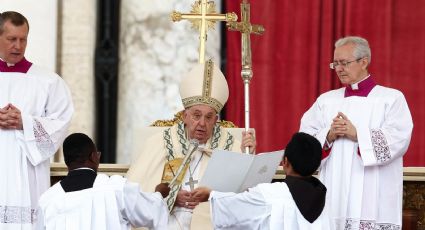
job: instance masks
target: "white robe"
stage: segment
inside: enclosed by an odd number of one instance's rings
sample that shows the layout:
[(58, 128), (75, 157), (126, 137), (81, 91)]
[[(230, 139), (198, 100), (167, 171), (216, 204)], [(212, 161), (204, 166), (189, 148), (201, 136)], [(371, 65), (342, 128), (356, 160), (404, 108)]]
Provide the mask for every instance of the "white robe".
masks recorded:
[(271, 230), (329, 230), (329, 219), (325, 210), (321, 214), (313, 223), (308, 222), (299, 211), (286, 183), (279, 183), (271, 183), (260, 184), (255, 187), (251, 188), (247, 191), (239, 194), (231, 193), (227, 193), (212, 191), (210, 195), (212, 222), (213, 220), (214, 229), (221, 230), (229, 229), (234, 230), (248, 230), (252, 229)]
[[(407, 150), (410, 141), (413, 125), (411, 115), (406, 101), (402, 93), (394, 89), (384, 87), (377, 85), (372, 90), (367, 97), (352, 96), (344, 98), (345, 87), (322, 94), (308, 111), (304, 115), (301, 121), (300, 131), (313, 135), (324, 145), (332, 120), (341, 111), (351, 120), (357, 131), (358, 142), (354, 142), (346, 138), (339, 138), (333, 142), (332, 148), (329, 156), (322, 160), (319, 170), (319, 175), (322, 182), (328, 188), (326, 205), (330, 208), (330, 213), (332, 220), (333, 229), (401, 229), (402, 217), (403, 156)], [(357, 154), (359, 148), (361, 155)]]
[[(153, 191), (156, 185), (161, 182), (164, 166), (167, 161), (167, 157), (170, 152), (177, 157), (183, 157), (183, 142), (187, 147), (188, 143), (185, 137), (184, 132), (184, 128), (181, 123), (175, 125), (162, 133), (152, 136), (145, 142), (146, 146), (142, 149), (137, 161), (132, 164), (127, 174), (127, 178), (131, 181), (138, 182), (145, 191)], [(193, 210), (182, 207), (174, 206), (170, 214), (168, 229), (172, 230), (179, 230), (198, 229), (207, 230), (212, 228), (209, 211), (209, 203), (205, 202), (200, 204)], [(208, 140), (205, 146), (210, 149), (226, 149), (232, 151), (240, 151), (240, 142), (228, 133), (225, 128), (221, 128), (213, 132), (213, 137)], [(204, 153), (201, 160), (201, 151), (196, 151), (193, 156), (190, 166), (194, 180), (200, 181), (208, 164), (210, 156)], [(184, 183), (188, 182), (190, 175), (189, 169), (188, 169), (183, 180), (181, 189), (190, 191), (189, 186)]]
[(138, 184), (129, 182), (124, 178), (120, 176), (113, 176), (109, 177), (103, 174), (98, 174), (92, 188), (66, 193), (63, 189), (60, 183), (57, 183), (42, 195), (39, 202), (37, 230), (83, 230), (100, 229), (107, 230), (130, 229), (130, 225), (147, 227), (151, 229), (167, 229), (168, 209), (159, 192), (151, 193), (147, 193), (141, 192)]
[(10, 102), (21, 111), (23, 126), (23, 130), (6, 130), (0, 129), (0, 172), (0, 223), (0, 229), (32, 229), (31, 225), (35, 220), (35, 210), (39, 196), (50, 187), (50, 157), (54, 155), (62, 143), (67, 131), (73, 112), (73, 107), (69, 90), (64, 81), (56, 74), (44, 71), (37, 66), (33, 65), (26, 74), (22, 73), (10, 73), (0, 72), (0, 108), (4, 108)]

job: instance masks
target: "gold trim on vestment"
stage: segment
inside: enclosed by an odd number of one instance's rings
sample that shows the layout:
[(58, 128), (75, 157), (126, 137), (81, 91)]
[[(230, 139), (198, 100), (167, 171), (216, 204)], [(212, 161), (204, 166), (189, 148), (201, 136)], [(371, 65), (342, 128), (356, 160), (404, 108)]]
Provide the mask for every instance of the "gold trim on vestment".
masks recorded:
[[(150, 125), (150, 126), (155, 127), (170, 127), (180, 122), (181, 121), (183, 121), (183, 111), (180, 111), (174, 115), (174, 118), (169, 120), (157, 120)], [(220, 120), (216, 122), (221, 126), (219, 127), (230, 128), (238, 128), (233, 122), (224, 120)]]
[(213, 71), (214, 63), (211, 61), (213, 60), (209, 60), (205, 63), (203, 81), (202, 94), (200, 95), (190, 97), (182, 99), (182, 101), (184, 108), (188, 108), (195, 105), (202, 104), (208, 105), (210, 106), (218, 112), (220, 112), (224, 105), (220, 103), (217, 99), (211, 97), (212, 86), (213, 76)]

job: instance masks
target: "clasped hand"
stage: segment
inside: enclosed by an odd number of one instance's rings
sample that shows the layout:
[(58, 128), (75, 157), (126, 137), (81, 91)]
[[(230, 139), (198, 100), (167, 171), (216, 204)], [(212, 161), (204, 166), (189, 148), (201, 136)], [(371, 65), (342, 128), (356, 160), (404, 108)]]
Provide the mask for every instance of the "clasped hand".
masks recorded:
[(21, 130), (23, 129), (22, 118), (20, 110), (10, 103), (4, 107), (0, 109), (0, 129), (16, 129)]
[(330, 129), (327, 136), (327, 141), (330, 143), (334, 141), (338, 138), (340, 137), (344, 137), (349, 139), (353, 141), (357, 141), (357, 132), (355, 127), (345, 114), (341, 113), (343, 112), (338, 112), (337, 116), (333, 119)]
[(192, 191), (180, 190), (178, 193), (176, 200), (176, 205), (182, 207), (184, 207), (190, 209), (194, 209), (199, 203), (207, 201), (209, 197), (210, 193), (211, 190), (205, 187), (199, 187)]

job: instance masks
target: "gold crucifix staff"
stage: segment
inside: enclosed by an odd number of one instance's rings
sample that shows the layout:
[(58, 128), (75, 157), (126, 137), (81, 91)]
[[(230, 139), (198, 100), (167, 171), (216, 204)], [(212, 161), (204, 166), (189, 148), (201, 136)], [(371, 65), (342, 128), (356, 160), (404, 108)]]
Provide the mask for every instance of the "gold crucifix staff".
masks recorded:
[[(250, 19), (250, 5), (247, 0), (242, 0), (244, 1), (240, 4), (241, 10), (241, 22), (229, 22), (227, 25), (229, 30), (233, 31), (237, 31), (241, 32), (241, 36), (242, 56), (242, 67), (241, 74), (244, 84), (245, 123), (245, 131), (248, 131), (250, 126), (250, 119), (249, 96), (249, 85), (253, 75), (252, 66), (251, 46), (250, 37), (251, 33), (261, 35), (266, 31), (262, 25), (255, 25), (251, 24)], [(245, 153), (249, 154), (249, 147), (245, 147)]]
[(216, 13), (215, 7), (215, 3), (212, 1), (203, 0), (199, 0), (192, 4), (192, 8), (191, 13), (185, 14), (175, 11), (171, 14), (172, 21), (175, 22), (185, 19), (191, 21), (193, 28), (198, 29), (200, 34), (199, 57), (199, 63), (205, 63), (205, 45), (207, 38), (207, 33), (208, 29), (213, 27), (216, 21), (227, 21), (225, 22), (237, 21), (237, 15), (233, 12), (224, 14), (220, 14)]

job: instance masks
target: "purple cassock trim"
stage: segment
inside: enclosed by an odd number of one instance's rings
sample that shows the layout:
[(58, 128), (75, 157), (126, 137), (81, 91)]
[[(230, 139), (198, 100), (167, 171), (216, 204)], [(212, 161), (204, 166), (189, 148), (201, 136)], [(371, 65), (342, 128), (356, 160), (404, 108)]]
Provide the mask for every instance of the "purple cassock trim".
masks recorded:
[(358, 84), (358, 88), (357, 90), (353, 90), (351, 87), (351, 85), (346, 86), (345, 91), (344, 97), (357, 96), (363, 97), (367, 97), (368, 95), (371, 91), (376, 85), (371, 76), (368, 77), (368, 78), (362, 81)]
[(24, 58), (13, 66), (8, 66), (7, 63), (1, 60), (0, 61), (0, 72), (14, 72), (27, 73), (30, 68), (32, 65), (32, 63), (26, 60), (25, 57)]

